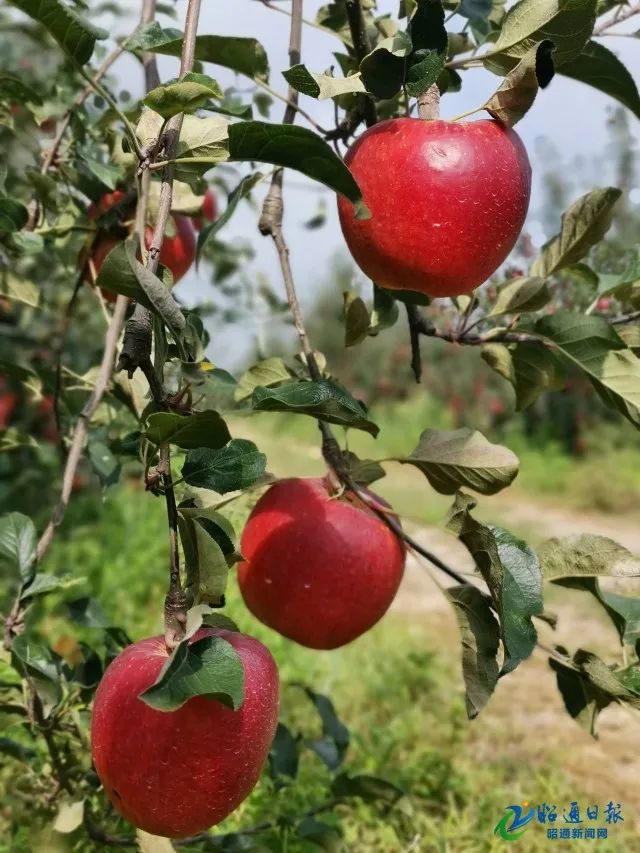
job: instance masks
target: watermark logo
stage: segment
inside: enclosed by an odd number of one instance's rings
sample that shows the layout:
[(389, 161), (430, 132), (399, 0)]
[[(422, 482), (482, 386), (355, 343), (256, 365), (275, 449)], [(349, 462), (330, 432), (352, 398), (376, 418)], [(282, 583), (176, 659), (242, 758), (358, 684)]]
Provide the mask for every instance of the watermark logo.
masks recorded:
[(505, 815), (501, 819), (496, 825), (493, 833), (508, 841), (518, 840), (524, 833), (529, 823), (533, 820), (535, 812), (534, 807), (529, 807), (529, 803), (525, 802), (522, 806), (513, 804), (507, 807)]
[(610, 801), (606, 804), (588, 804), (584, 810), (577, 801), (572, 801), (567, 807), (559, 809), (557, 805), (544, 802), (536, 805), (525, 802), (521, 805), (511, 805), (506, 808), (505, 813), (494, 828), (494, 834), (506, 841), (518, 841), (535, 821), (545, 828), (547, 840), (600, 840), (608, 838), (611, 829), (624, 821), (622, 804)]

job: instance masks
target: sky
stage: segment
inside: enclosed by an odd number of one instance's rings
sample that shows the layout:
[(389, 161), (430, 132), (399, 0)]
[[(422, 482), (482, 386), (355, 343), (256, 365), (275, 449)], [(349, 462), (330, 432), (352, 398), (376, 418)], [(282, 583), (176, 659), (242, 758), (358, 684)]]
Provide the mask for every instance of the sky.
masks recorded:
[[(542, 175), (549, 166), (548, 155), (539, 143), (542, 138), (550, 139), (559, 154), (557, 166), (564, 168), (572, 180), (575, 198), (597, 185), (606, 185), (613, 180), (612, 164), (606, 153), (606, 118), (617, 102), (588, 86), (558, 75), (547, 89), (540, 92), (532, 109), (516, 127), (526, 146), (533, 166), (533, 189), (528, 227), (539, 246), (549, 237), (535, 217), (541, 202)], [(291, 263), (303, 303), (308, 305), (316, 288), (326, 282), (336, 252), (346, 252), (339, 227), (334, 194), (290, 171), (285, 178), (285, 232), (291, 251)], [(280, 72), (288, 68), (289, 16), (269, 9), (258, 0), (203, 0), (199, 33), (257, 37), (269, 55), (271, 70), (270, 86), (285, 95), (286, 83)], [(249, 274), (265, 274), (277, 292), (281, 287), (279, 268), (272, 240), (258, 236), (256, 227), (257, 213), (243, 202), (220, 234), (221, 239), (251, 241), (257, 250)], [(462, 91), (444, 96), (441, 106), (442, 118), (453, 118), (484, 103), (500, 84), (500, 79), (482, 68), (464, 72)], [(303, 27), (302, 60), (311, 71), (323, 72), (334, 62), (332, 52), (341, 48), (339, 40), (310, 26)], [(640, 40), (620, 37), (603, 39), (604, 44), (619, 55), (637, 81), (640, 77)], [(211, 288), (209, 271), (192, 271), (180, 284), (178, 293), (186, 301), (207, 299)], [(333, 126), (333, 102), (319, 102), (301, 95), (300, 105), (323, 126)], [(212, 342), (210, 357), (236, 360), (242, 353), (231, 345), (234, 335), (232, 329)], [(130, 58), (115, 66), (121, 80), (134, 94), (139, 94), (140, 67)], [(205, 69), (224, 86), (236, 83), (243, 89), (250, 81), (210, 65)], [(320, 198), (326, 199), (327, 223), (322, 229), (310, 231), (303, 226), (317, 211)], [(161, 78), (166, 79), (177, 74), (178, 60), (160, 56)], [(304, 17), (312, 21), (323, 0), (305, 0)], [(379, 12), (397, 15), (397, 0), (378, 0)], [(177, 21), (166, 25), (182, 27), (187, 2), (176, 2)], [(272, 108), (271, 121), (280, 121), (284, 105), (276, 102)], [(450, 32), (462, 27), (464, 20), (455, 17), (447, 24)], [(638, 18), (619, 28), (622, 32), (638, 30)], [(114, 26), (124, 35), (130, 22), (119, 19)], [(629, 113), (633, 131), (639, 136), (640, 122)], [(572, 164), (579, 159), (588, 166), (583, 171), (572, 170)], [(632, 202), (640, 205), (640, 187), (632, 193)], [(290, 7), (288, 0), (274, 0), (274, 4), (286, 9)], [(299, 116), (299, 124), (309, 127)]]

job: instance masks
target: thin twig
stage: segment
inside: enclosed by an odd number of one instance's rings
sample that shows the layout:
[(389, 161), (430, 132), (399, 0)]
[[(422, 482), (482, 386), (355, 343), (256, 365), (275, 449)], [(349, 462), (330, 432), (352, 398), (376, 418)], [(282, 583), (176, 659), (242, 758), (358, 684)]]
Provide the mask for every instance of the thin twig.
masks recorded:
[(117, 345), (120, 336), (128, 303), (128, 297), (118, 295), (112, 317), (105, 339), (105, 347), (95, 386), (76, 423), (63, 475), (62, 489), (54, 512), (37, 545), (37, 560), (41, 561), (50, 546), (57, 528), (63, 520), (72, 490), (74, 477), (84, 449), (91, 419), (106, 392), (114, 367)]
[(595, 36), (602, 36), (611, 35), (607, 31), (612, 27), (617, 25), (640, 13), (640, 2), (624, 10), (619, 6), (613, 16), (613, 17), (603, 22), (594, 29), (593, 34)]
[(411, 367), (417, 383), (421, 382), (422, 368), (420, 341), (420, 314), (416, 305), (411, 303), (406, 303), (406, 310), (409, 329), (411, 349)]
[[(360, 0), (345, 0), (346, 12), (356, 57), (359, 64), (371, 50), (371, 45), (368, 36)], [(372, 99), (367, 94), (360, 94), (357, 99), (359, 110), (368, 128), (377, 123), (376, 107)]]
[[(147, 269), (155, 274), (159, 264), (159, 258), (171, 209), (175, 166), (173, 162), (176, 156), (183, 119), (183, 114), (178, 114), (169, 121), (161, 134), (167, 163), (164, 167), (156, 221), (146, 262)], [(131, 378), (137, 368), (141, 367), (150, 361), (152, 342), (152, 325), (151, 314), (148, 309), (138, 303), (131, 318), (127, 323), (122, 351), (118, 369), (125, 369)], [(186, 16), (179, 80), (192, 70), (195, 56), (195, 47), (201, 0), (189, 0)]]

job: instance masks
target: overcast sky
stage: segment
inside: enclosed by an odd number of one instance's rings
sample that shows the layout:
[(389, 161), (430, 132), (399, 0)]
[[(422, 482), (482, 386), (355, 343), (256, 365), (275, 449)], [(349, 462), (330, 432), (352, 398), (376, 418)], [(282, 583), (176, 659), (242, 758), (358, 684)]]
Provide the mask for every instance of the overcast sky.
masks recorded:
[[(549, 87), (540, 93), (534, 106), (516, 127), (528, 149), (533, 168), (533, 193), (530, 222), (536, 242), (541, 243), (545, 236), (534, 216), (540, 201), (541, 175), (547, 167), (538, 144), (541, 137), (550, 139), (560, 154), (558, 165), (565, 166), (572, 179), (575, 198), (595, 185), (604, 185), (613, 180), (612, 164), (606, 150), (606, 116), (616, 102), (585, 85), (558, 75)], [(326, 279), (331, 259), (343, 245), (332, 192), (323, 192), (298, 174), (288, 173), (285, 183), (285, 227), (298, 287), (307, 300), (315, 287)], [(271, 86), (284, 94), (287, 86), (280, 73), (290, 65), (287, 57), (289, 17), (268, 9), (258, 0), (204, 0), (199, 33), (256, 36), (266, 48), (271, 64)], [(276, 289), (280, 287), (279, 271), (271, 240), (256, 237), (256, 213), (244, 202), (221, 234), (226, 240), (235, 238), (254, 241), (257, 254), (251, 266), (252, 273), (264, 272)], [(462, 91), (442, 98), (442, 118), (452, 118), (485, 102), (498, 86), (501, 79), (481, 68), (464, 72)], [(307, 26), (303, 30), (302, 58), (311, 71), (321, 72), (334, 62), (332, 52), (342, 47), (335, 37)], [(607, 38), (603, 42), (624, 61), (636, 80), (640, 77), (640, 40), (631, 38)], [(210, 277), (205, 270), (200, 274), (194, 271), (181, 283), (179, 293), (184, 299), (203, 298), (208, 292)], [(319, 102), (301, 95), (301, 105), (324, 126), (332, 126), (333, 102)], [(328, 212), (327, 223), (321, 230), (308, 231), (302, 225), (316, 213), (320, 197), (326, 198)], [(122, 81), (134, 92), (138, 92), (140, 73), (135, 63), (126, 61), (118, 66)], [(211, 65), (207, 70), (225, 86), (236, 82), (242, 88), (250, 86), (248, 81)], [(228, 359), (230, 338), (226, 336), (213, 343), (211, 355)], [(161, 56), (161, 76), (165, 79), (176, 74), (179, 61)], [(593, 177), (572, 173), (570, 167), (577, 157), (594, 167), (588, 171)], [(378, 0), (379, 12), (397, 14), (398, 0)], [(305, 0), (305, 18), (314, 19), (322, 0)], [(187, 0), (177, 2), (177, 22), (169, 25), (182, 27)], [(119, 20), (109, 29), (117, 34), (125, 34), (129, 22)], [(272, 121), (280, 121), (283, 105), (277, 102), (272, 109)], [(640, 131), (640, 122), (629, 113), (634, 132)], [(447, 26), (452, 31), (464, 22), (454, 18)], [(631, 195), (633, 203), (640, 204), (640, 188)], [(283, 9), (291, 6), (286, 0), (274, 0)], [(639, 27), (636, 19), (628, 22), (632, 31)]]

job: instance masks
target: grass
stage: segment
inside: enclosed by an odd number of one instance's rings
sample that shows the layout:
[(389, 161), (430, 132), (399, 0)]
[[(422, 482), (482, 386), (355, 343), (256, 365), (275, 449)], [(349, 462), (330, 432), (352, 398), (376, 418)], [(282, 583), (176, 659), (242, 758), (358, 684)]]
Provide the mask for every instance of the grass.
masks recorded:
[[(326, 849), (389, 853), (412, 850), (460, 853), (501, 850), (505, 843), (493, 836), (493, 828), (510, 803), (583, 800), (589, 784), (563, 769), (568, 751), (531, 750), (530, 738), (534, 736), (524, 718), (507, 709), (497, 716), (491, 704), (484, 712), (483, 723), (467, 722), (462, 692), (457, 638), (446, 632), (438, 615), (413, 616), (392, 612), (368, 634), (343, 649), (324, 654), (303, 649), (262, 626), (245, 610), (233, 578), (230, 585), (228, 613), (242, 629), (267, 643), (278, 663), (282, 680), (282, 720), (308, 738), (320, 735), (319, 723), (302, 691), (293, 685), (301, 681), (332, 697), (337, 711), (352, 733), (344, 767), (350, 774), (367, 773), (383, 777), (408, 792), (392, 810), (360, 802), (317, 816), (330, 827), (340, 821), (344, 841)], [(136, 639), (159, 631), (166, 572), (165, 518), (162, 501), (128, 486), (108, 491), (98, 523), (91, 502), (78, 501), (72, 518), (51, 552), (46, 570), (84, 575), (86, 582), (68, 595), (91, 594), (99, 598), (108, 616)], [(298, 780), (276, 791), (266, 776), (242, 807), (217, 829), (229, 833), (285, 815), (297, 818), (326, 799), (329, 773), (314, 754), (305, 750)], [(278, 474), (297, 473), (304, 458), (306, 473), (320, 470), (320, 460), (296, 440), (289, 433), (280, 431), (272, 438)], [(37, 613), (40, 629), (54, 645), (77, 627), (65, 622), (62, 601)], [(12, 853), (87, 850), (74, 835), (67, 841), (46, 834), (39, 839), (31, 837), (26, 846), (11, 847)], [(598, 842), (599, 851), (640, 850), (631, 826), (612, 833), (613, 842)], [(524, 849), (533, 853), (549, 849), (543, 828), (535, 824), (528, 832)], [(287, 853), (310, 853), (319, 847), (292, 837), (288, 840)], [(281, 837), (269, 832), (260, 840), (264, 850), (285, 851)], [(415, 493), (429, 493), (416, 473)], [(427, 517), (431, 511), (425, 504), (418, 509)], [(572, 842), (572, 849), (582, 849), (583, 842)], [(609, 790), (601, 790), (601, 800), (610, 797)], [(31, 821), (28, 808), (20, 820)], [(415, 508), (415, 495), (407, 502)]]

